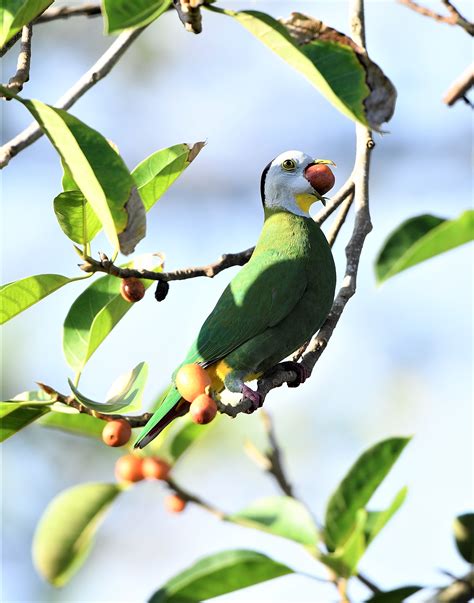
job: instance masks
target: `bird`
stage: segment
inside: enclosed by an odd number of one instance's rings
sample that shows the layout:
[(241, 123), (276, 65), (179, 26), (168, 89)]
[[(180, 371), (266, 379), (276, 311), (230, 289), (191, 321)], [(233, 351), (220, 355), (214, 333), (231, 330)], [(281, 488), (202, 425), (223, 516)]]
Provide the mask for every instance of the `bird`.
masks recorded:
[(226, 287), (198, 333), (185, 358), (173, 374), (173, 381), (161, 404), (140, 433), (135, 443), (135, 448), (142, 448), (154, 439), (170, 422), (189, 411), (189, 403), (182, 399), (174, 383), (174, 378), (179, 368), (185, 364), (198, 363), (204, 368), (211, 379), (211, 390), (217, 395), (225, 389), (240, 394), (251, 402), (251, 412), (262, 405), (262, 395), (248, 386), (247, 382), (260, 377), (279, 364), (287, 370), (293, 370), (298, 377), (289, 386), (297, 387), (309, 376), (301, 363), (283, 360), (307, 341), (321, 327), (331, 308), (334, 298), (336, 282), (336, 269), (331, 249), (323, 232), (309, 214), (312, 203), (325, 200), (317, 190), (320, 164), (334, 164), (331, 160), (315, 159), (305, 152), (291, 150), (280, 154), (265, 167), (261, 175), (260, 190), (264, 213), (264, 224), (249, 262), (243, 266)]

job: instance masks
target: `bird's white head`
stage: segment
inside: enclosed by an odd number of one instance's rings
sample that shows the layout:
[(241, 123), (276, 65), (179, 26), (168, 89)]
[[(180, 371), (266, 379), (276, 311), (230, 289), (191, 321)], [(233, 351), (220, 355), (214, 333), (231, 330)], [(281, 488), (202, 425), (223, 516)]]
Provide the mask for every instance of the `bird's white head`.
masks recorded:
[(308, 217), (310, 205), (319, 200), (324, 201), (322, 197), (315, 189), (315, 181), (310, 167), (319, 164), (334, 164), (329, 160), (314, 159), (309, 155), (300, 151), (292, 150), (280, 154), (265, 167), (261, 177), (261, 195), (264, 208), (272, 209), (283, 209), (297, 215)]

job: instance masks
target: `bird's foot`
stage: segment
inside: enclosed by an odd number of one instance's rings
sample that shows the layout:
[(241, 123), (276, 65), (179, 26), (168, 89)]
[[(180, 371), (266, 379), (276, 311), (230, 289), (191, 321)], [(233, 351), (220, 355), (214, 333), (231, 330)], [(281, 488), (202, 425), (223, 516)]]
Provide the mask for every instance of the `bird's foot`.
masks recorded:
[(306, 381), (310, 374), (307, 368), (302, 364), (298, 362), (292, 361), (286, 361), (277, 365), (277, 368), (280, 368), (286, 371), (292, 371), (296, 373), (297, 377), (292, 381), (287, 383), (288, 387), (292, 388), (297, 387)]
[(251, 404), (250, 408), (246, 411), (248, 415), (252, 413), (263, 405), (264, 400), (262, 395), (258, 392), (253, 390), (248, 386), (245, 383), (242, 388), (242, 394), (243, 398), (249, 400)]

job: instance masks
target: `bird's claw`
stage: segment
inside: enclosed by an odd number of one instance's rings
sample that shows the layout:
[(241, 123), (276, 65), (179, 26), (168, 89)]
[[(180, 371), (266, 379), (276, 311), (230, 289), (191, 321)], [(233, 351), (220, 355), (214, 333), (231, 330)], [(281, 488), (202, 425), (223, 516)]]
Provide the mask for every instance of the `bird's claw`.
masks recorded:
[(249, 400), (251, 404), (250, 408), (246, 411), (248, 415), (252, 413), (263, 405), (263, 396), (258, 392), (251, 389), (251, 388), (244, 384), (242, 391), (243, 398)]
[(292, 371), (296, 373), (297, 377), (292, 381), (287, 383), (287, 386), (292, 388), (297, 387), (306, 381), (310, 374), (307, 368), (303, 364), (293, 361), (287, 361), (279, 364), (278, 367), (286, 371)]

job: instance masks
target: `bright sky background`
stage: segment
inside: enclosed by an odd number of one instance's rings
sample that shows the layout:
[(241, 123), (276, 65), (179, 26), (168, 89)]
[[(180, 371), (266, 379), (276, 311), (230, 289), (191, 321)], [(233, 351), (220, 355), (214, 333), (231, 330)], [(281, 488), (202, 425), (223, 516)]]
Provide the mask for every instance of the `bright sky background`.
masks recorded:
[[(449, 110), (441, 101), (443, 93), (469, 62), (469, 38), (464, 31), (420, 17), (395, 2), (373, 1), (367, 4), (367, 43), (371, 57), (380, 64), (399, 90), (398, 106), (387, 135), (377, 137), (371, 179), (371, 202), (374, 227), (362, 256), (359, 287), (311, 380), (302, 389), (273, 391), (265, 405), (274, 418), (291, 481), (320, 518), (331, 491), (361, 451), (387, 435), (415, 435), (373, 502), (372, 509), (385, 506), (404, 484), (410, 493), (401, 511), (376, 540), (361, 563), (361, 569), (385, 589), (411, 583), (444, 584), (439, 567), (460, 575), (466, 568), (453, 548), (451, 519), (472, 507), (471, 270), (472, 251), (467, 245), (403, 274), (376, 288), (372, 265), (383, 240), (403, 219), (424, 213), (454, 218), (471, 203), (470, 112), (461, 102)], [(205, 150), (149, 214), (148, 235), (137, 252), (165, 251), (168, 269), (211, 262), (223, 252), (243, 250), (256, 242), (262, 219), (258, 188), (261, 170), (275, 154), (293, 147), (337, 162), (337, 185), (341, 185), (351, 170), (354, 150), (354, 125), (332, 108), (312, 87), (230, 18), (204, 13), (204, 32), (197, 37), (185, 32), (174, 14), (166, 14), (143, 34), (112, 73), (74, 106), (71, 112), (115, 142), (131, 169), (154, 150), (181, 142), (208, 141)], [(81, 482), (113, 479), (113, 462), (121, 454), (89, 440), (31, 427), (4, 444), (3, 506), (4, 601), (142, 602), (167, 579), (202, 556), (232, 548), (253, 548), (303, 571), (324, 577), (324, 569), (289, 542), (219, 522), (192, 506), (182, 516), (170, 517), (163, 509), (164, 489), (158, 484), (142, 483), (121, 498), (101, 527), (94, 550), (79, 574), (59, 593), (42, 582), (33, 569), (29, 550), (35, 525), (48, 502), (61, 490)], [(84, 392), (98, 400), (117, 376), (144, 359), (150, 364), (146, 403), (165, 385), (222, 289), (237, 269), (231, 269), (212, 280), (200, 279), (172, 284), (168, 300), (157, 305), (151, 293), (131, 311), (89, 361), (81, 382)], [(78, 258), (57, 225), (51, 202), (60, 189), (61, 170), (55, 152), (45, 138), (13, 159), (3, 175), (3, 283), (46, 271), (76, 276)], [(258, 497), (278, 494), (274, 484), (255, 467), (241, 449), (245, 437), (263, 443), (258, 415), (223, 421), (176, 467), (176, 480), (228, 511), (237, 511)], [(3, 400), (32, 387), (37, 379), (67, 392), (68, 369), (61, 350), (62, 321), (82, 286), (74, 283), (5, 325), (3, 333)], [(36, 27), (31, 77), (22, 95), (53, 103), (95, 60), (112, 41), (102, 37), (100, 20), (78, 18)], [(222, 597), (218, 601), (299, 602), (336, 600), (335, 588), (293, 575)], [(347, 2), (226, 2), (226, 6), (261, 9), (275, 16), (287, 16), (292, 9), (310, 14), (339, 29), (347, 32)], [(4, 107), (3, 140), (8, 140), (31, 121), (23, 107), (10, 103)], [(339, 278), (343, 273), (345, 228), (335, 250)], [(15, 50), (6, 56), (3, 81), (14, 72)], [(367, 592), (355, 585), (354, 601), (362, 600)], [(96, 240), (93, 251), (108, 250), (104, 239)], [(457, 4), (469, 16), (468, 3)]]

